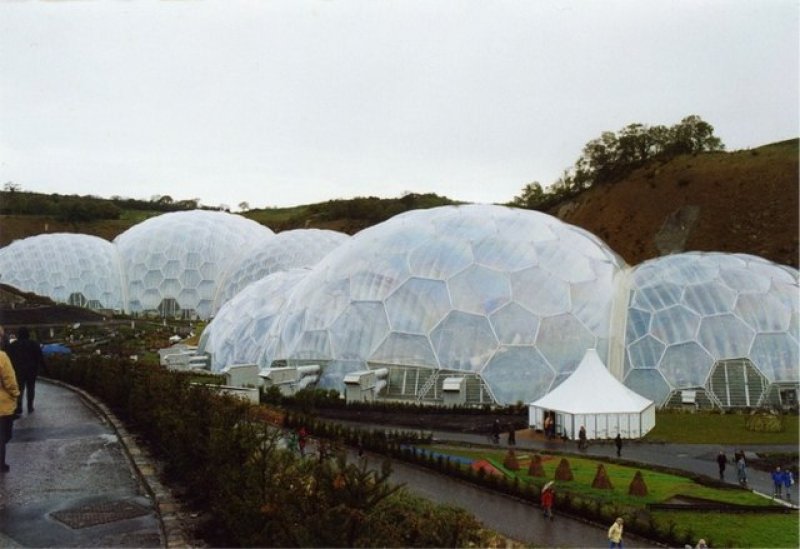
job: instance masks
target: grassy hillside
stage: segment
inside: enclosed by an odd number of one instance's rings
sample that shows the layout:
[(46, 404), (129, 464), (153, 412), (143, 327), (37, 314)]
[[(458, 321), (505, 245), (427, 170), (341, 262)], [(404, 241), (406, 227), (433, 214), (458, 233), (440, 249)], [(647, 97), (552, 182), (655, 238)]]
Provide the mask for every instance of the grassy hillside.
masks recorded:
[[(758, 255), (783, 264), (798, 266), (798, 210), (798, 146), (800, 140), (795, 139), (744, 151), (681, 156), (666, 162), (655, 162), (637, 170), (617, 183), (596, 186), (571, 199), (551, 207), (547, 212), (567, 222), (583, 227), (602, 238), (631, 265), (672, 252), (692, 250), (736, 252)], [(244, 215), (278, 232), (298, 228), (325, 228), (352, 234), (404, 211), (456, 203), (451, 199), (433, 194), (410, 194), (399, 198), (360, 197), (292, 207), (247, 211)], [(110, 240), (134, 224), (163, 211), (140, 204), (134, 210), (126, 203), (110, 201), (121, 211), (119, 218), (70, 223), (55, 215), (0, 215), (0, 247), (14, 240), (46, 232), (77, 232), (96, 235)], [(9, 194), (0, 192), (0, 202)], [(83, 197), (86, 201), (107, 199)]]
[(754, 149), (729, 153), (710, 153), (693, 156), (681, 156), (662, 164), (654, 163), (638, 170), (617, 183), (591, 188), (575, 198), (552, 208), (549, 213), (588, 230), (602, 238), (631, 264), (677, 251), (722, 251), (754, 254), (787, 265), (798, 266), (798, 140), (794, 139)]

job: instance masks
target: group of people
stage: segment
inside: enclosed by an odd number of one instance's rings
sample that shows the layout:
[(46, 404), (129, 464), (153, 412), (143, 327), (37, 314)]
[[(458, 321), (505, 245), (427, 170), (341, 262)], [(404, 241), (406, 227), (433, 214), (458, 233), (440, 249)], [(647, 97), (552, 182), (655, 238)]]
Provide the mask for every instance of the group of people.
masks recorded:
[(23, 411), (23, 403), (27, 402), (27, 410), (29, 414), (34, 412), (35, 386), (37, 376), (44, 367), (44, 360), (40, 345), (30, 339), (30, 332), (26, 326), (18, 329), (15, 340), (11, 340), (0, 325), (0, 473), (7, 473), (10, 468), (6, 461), (6, 445), (13, 435), (13, 421), (20, 417)]
[(785, 487), (785, 497), (787, 501), (791, 501), (791, 487), (794, 483), (794, 476), (791, 470), (787, 468), (783, 469), (778, 465), (775, 470), (771, 474), (774, 486), (774, 498), (781, 498), (783, 489)]
[[(744, 450), (737, 450), (734, 454), (733, 462), (736, 468), (738, 483), (745, 488), (747, 485), (747, 465)], [(724, 482), (724, 475), (728, 461), (728, 459), (724, 451), (720, 450), (717, 456), (716, 460), (718, 464), (719, 479)]]
[[(492, 442), (495, 444), (500, 444), (500, 437), (503, 430), (499, 420), (496, 419), (492, 424), (491, 433)], [(516, 431), (513, 423), (508, 426), (507, 433), (508, 438), (507, 442), (509, 446), (516, 446)]]

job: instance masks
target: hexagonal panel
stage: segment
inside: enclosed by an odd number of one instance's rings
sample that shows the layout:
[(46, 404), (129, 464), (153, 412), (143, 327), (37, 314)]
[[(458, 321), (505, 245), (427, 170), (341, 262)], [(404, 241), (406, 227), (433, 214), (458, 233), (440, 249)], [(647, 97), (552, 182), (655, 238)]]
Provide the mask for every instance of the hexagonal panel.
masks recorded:
[(536, 340), (536, 346), (552, 367), (556, 373), (573, 369), (579, 364), (587, 349), (596, 348), (596, 338), (572, 315), (565, 314), (560, 316), (542, 318)]
[(784, 303), (776, 296), (772, 294), (750, 294), (739, 295), (734, 310), (735, 314), (756, 331), (763, 332), (786, 332), (789, 328), (791, 317), (791, 308)]
[(387, 364), (409, 366), (425, 366), (435, 369), (438, 364), (430, 341), (427, 336), (399, 333), (390, 333), (368, 360), (372, 362)]
[(767, 378), (771, 382), (800, 382), (800, 355), (797, 341), (787, 334), (760, 334), (755, 337), (750, 354), (751, 360), (755, 365)]
[(505, 347), (500, 347), (483, 370), (481, 375), (491, 388), (497, 401), (512, 403), (520, 402), (529, 403), (543, 396), (556, 375), (541, 355), (535, 349), (528, 347)]
[(552, 316), (568, 312), (571, 308), (570, 289), (568, 284), (554, 275), (538, 268), (532, 268), (510, 274), (513, 300), (539, 316)]
[(628, 309), (628, 314), (626, 328), (626, 341), (631, 342), (636, 341), (648, 332), (650, 328), (651, 317), (651, 313), (632, 307)]
[(480, 371), (494, 352), (497, 346), (497, 341), (486, 317), (452, 310), (447, 316), (433, 331), (431, 335), (431, 340), (441, 368), (456, 370)]
[(680, 303), (683, 290), (679, 285), (670, 283), (664, 283), (654, 286), (637, 289), (631, 301), (632, 306), (648, 311), (657, 311), (671, 307)]
[(443, 281), (418, 278), (410, 278), (390, 296), (386, 300), (386, 309), (391, 329), (396, 331), (419, 334), (428, 334), (435, 325), (440, 322), (451, 308), (450, 300), (446, 285)]
[(632, 390), (645, 397), (652, 400), (658, 405), (664, 402), (672, 390), (669, 385), (658, 370), (650, 368), (640, 368), (631, 370), (625, 379), (624, 384)]
[(469, 266), (473, 260), (471, 249), (469, 242), (453, 238), (441, 237), (441, 239), (424, 242), (409, 254), (408, 259), (411, 274), (422, 278), (447, 279)]
[(473, 255), (477, 264), (501, 271), (512, 272), (535, 266), (538, 262), (535, 247), (531, 241), (522, 241), (510, 238), (504, 234), (482, 239), (472, 244)]
[(700, 317), (695, 313), (681, 306), (676, 306), (656, 312), (653, 316), (651, 329), (654, 336), (660, 340), (669, 344), (690, 341), (695, 339), (700, 321)]
[(510, 303), (497, 311), (490, 316), (490, 322), (500, 343), (511, 345), (534, 345), (538, 328), (540, 322), (540, 318), (516, 303)]
[(511, 295), (511, 286), (507, 275), (503, 273), (481, 266), (473, 265), (448, 280), (448, 286), (450, 290), (453, 305), (456, 309), (477, 314), (489, 314), (509, 302)]
[(333, 356), (345, 360), (361, 360), (366, 361), (380, 342), (384, 340), (388, 332), (388, 322), (382, 303), (374, 302), (357, 302), (350, 305), (344, 312), (333, 324), (330, 330)]
[(715, 360), (705, 350), (695, 343), (683, 343), (667, 347), (659, 369), (667, 381), (676, 389), (698, 387), (702, 387)]
[(748, 327), (743, 321), (732, 315), (721, 315), (704, 318), (701, 322), (698, 334), (698, 342), (713, 355), (717, 360), (722, 359), (744, 357), (748, 356), (755, 333), (752, 328)]
[(663, 356), (666, 346), (664, 343), (648, 335), (628, 345), (628, 352), (631, 364), (635, 364), (637, 368), (654, 368), (658, 366)]
[(702, 315), (711, 315), (725, 313), (732, 311), (736, 300), (737, 294), (725, 286), (716, 282), (710, 282), (708, 283), (691, 285), (686, 288), (682, 302), (691, 309)]

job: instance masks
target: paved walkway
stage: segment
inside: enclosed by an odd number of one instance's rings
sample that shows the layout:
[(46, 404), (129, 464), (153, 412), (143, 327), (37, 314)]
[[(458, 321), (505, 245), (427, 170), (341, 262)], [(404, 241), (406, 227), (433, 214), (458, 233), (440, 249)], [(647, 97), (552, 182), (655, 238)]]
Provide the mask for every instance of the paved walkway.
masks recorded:
[(7, 447), (7, 458), (11, 471), (0, 475), (0, 547), (149, 547), (180, 546), (183, 538), (177, 533), (166, 505), (171, 505), (171, 498), (151, 475), (148, 461), (125, 430), (103, 405), (84, 393), (41, 379), (36, 386), (36, 412), (24, 415), (15, 422), (13, 437)]

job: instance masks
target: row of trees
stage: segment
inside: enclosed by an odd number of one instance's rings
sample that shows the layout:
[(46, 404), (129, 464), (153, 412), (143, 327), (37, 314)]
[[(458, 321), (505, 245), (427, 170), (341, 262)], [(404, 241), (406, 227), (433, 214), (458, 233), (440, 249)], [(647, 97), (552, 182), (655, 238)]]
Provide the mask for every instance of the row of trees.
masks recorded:
[(639, 123), (630, 124), (616, 133), (611, 131), (603, 132), (601, 136), (588, 142), (584, 147), (581, 155), (571, 169), (565, 170), (564, 174), (546, 190), (537, 182), (528, 183), (513, 200), (511, 205), (533, 209), (540, 209), (596, 185), (618, 181), (635, 169), (653, 160), (665, 161), (680, 155), (724, 150), (724, 144), (714, 134), (714, 127), (696, 115), (689, 115), (677, 124), (669, 127), (661, 125), (649, 126)]
[(119, 219), (123, 211), (129, 210), (166, 212), (191, 210), (200, 207), (198, 198), (177, 201), (166, 195), (153, 197), (149, 200), (126, 198), (117, 196), (107, 199), (94, 196), (62, 195), (57, 193), (47, 194), (23, 191), (20, 185), (7, 181), (0, 192), (0, 215), (31, 215), (50, 216), (67, 223), (82, 223), (94, 221)]

